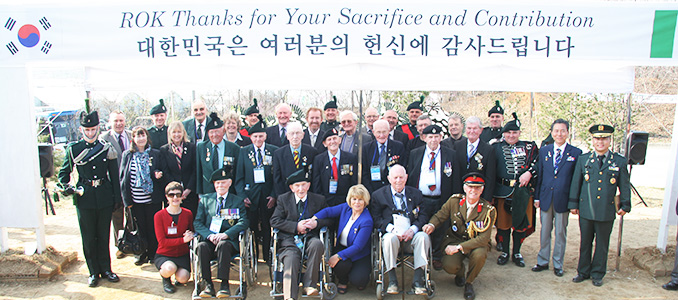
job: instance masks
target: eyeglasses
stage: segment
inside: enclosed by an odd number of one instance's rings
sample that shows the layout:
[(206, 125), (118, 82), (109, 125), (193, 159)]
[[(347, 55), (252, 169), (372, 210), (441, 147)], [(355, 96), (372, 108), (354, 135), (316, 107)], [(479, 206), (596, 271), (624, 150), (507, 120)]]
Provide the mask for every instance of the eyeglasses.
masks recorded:
[(168, 193), (167, 196), (169, 198), (177, 197), (181, 197), (182, 193)]

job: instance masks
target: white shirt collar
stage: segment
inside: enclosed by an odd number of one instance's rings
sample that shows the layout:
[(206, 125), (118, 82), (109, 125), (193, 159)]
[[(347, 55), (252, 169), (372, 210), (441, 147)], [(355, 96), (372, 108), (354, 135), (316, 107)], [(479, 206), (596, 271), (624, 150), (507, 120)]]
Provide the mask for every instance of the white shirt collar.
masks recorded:
[(299, 198), (295, 193), (295, 198), (296, 202), (294, 202), (298, 204), (300, 201), (305, 202), (308, 197), (308, 195), (304, 198), (303, 199)]
[(440, 151), (441, 146), (439, 145), (437, 149), (435, 150), (430, 149), (428, 145), (426, 145), (425, 154), (430, 154), (430, 152), (439, 153)]
[[(394, 189), (392, 185), (390, 186), (392, 194), (395, 197), (398, 192)], [(402, 192), (400, 193), (402, 193), (404, 198), (406, 197), (405, 194), (405, 190), (407, 189), (403, 188)]]
[(337, 158), (337, 164), (339, 160), (340, 162), (340, 158), (341, 150), (339, 149), (336, 154), (337, 155), (332, 155), (332, 154), (329, 150), (327, 151), (329, 158), (330, 163), (332, 162), (332, 158), (335, 157)]
[(559, 147), (556, 146), (554, 142), (554, 152), (555, 154), (557, 150), (555, 149), (561, 149), (561, 153), (565, 153), (565, 149), (568, 143), (566, 141), (564, 144)]
[(220, 197), (224, 197), (222, 198), (226, 199), (228, 195), (228, 192), (223, 195), (219, 195), (217, 192), (217, 199)]

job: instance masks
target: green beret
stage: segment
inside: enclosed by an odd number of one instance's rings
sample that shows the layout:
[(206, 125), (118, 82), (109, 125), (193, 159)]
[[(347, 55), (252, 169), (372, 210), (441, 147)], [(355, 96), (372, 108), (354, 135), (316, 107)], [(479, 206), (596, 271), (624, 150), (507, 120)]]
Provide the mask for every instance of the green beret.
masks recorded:
[(420, 100), (419, 101), (415, 101), (408, 105), (407, 110), (408, 111), (412, 109), (416, 109), (424, 111), (423, 110), (422, 103), (423, 103), (425, 96), (421, 95), (423, 96), (420, 96)]
[(306, 182), (311, 182), (310, 174), (306, 168), (303, 168), (293, 173), (287, 177), (286, 182), (287, 185), (291, 185), (296, 183), (305, 181)]
[(490, 109), (488, 113), (488, 117), (492, 115), (494, 113), (498, 113), (503, 115), (504, 114), (504, 110), (500, 105), (500, 104), (499, 100), (496, 100), (495, 105), (495, 106)]
[(164, 104), (164, 100), (160, 98), (159, 103), (159, 104), (151, 108), (150, 113), (150, 115), (158, 114), (167, 112), (167, 110)]
[(514, 119), (506, 123), (502, 129), (502, 133), (509, 131), (515, 131), (520, 130), (521, 124), (519, 119), (518, 118), (516, 113), (514, 112), (513, 111), (512, 115)]
[(262, 115), (258, 115), (257, 118), (258, 116), (259, 121), (252, 126), (247, 130), (249, 135), (252, 135), (253, 133), (264, 132), (265, 134), (267, 125), (263, 119)]
[(216, 112), (212, 112), (210, 115), (210, 121), (206, 126), (205, 131), (208, 132), (209, 130), (221, 128), (224, 126), (224, 122), (219, 118), (217, 113)]
[(442, 134), (443, 132), (441, 127), (437, 125), (429, 125), (423, 130), (422, 134)]
[(332, 108), (337, 109), (338, 109), (337, 103), (337, 99), (336, 96), (333, 96), (333, 100), (330, 101), (325, 104), (324, 109), (325, 110)]
[(257, 100), (255, 97), (253, 100), (253, 105), (246, 109), (244, 113), (245, 116), (255, 113), (259, 113), (258, 105)]
[(323, 143), (327, 138), (328, 138), (332, 136), (338, 136), (339, 134), (338, 130), (336, 128), (332, 128), (331, 130), (326, 131), (322, 138)]
[(234, 176), (233, 175), (232, 167), (230, 166), (225, 166), (222, 168), (217, 170), (212, 173), (210, 178), (211, 182), (213, 182), (221, 180), (229, 179), (233, 180)]

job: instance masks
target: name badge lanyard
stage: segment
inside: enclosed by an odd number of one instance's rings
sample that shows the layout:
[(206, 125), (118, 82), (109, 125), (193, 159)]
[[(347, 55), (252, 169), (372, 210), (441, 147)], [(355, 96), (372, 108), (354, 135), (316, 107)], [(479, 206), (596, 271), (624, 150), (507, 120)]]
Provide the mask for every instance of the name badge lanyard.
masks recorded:
[[(373, 158), (371, 162), (372, 164), (373, 166), (374, 164), (375, 158), (377, 158), (378, 150), (380, 146), (379, 142), (378, 144), (377, 142), (377, 147), (375, 147), (375, 150), (373, 154)], [(378, 159), (377, 161), (377, 165), (379, 163)], [(386, 151), (386, 150), (387, 149), (383, 150)]]

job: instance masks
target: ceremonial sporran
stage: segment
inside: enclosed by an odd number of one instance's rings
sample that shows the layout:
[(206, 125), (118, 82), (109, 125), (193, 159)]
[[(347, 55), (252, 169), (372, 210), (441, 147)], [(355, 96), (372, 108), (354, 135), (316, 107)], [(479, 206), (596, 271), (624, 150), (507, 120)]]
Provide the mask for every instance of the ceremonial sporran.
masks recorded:
[(504, 201), (504, 209), (508, 214), (512, 214), (513, 199), (511, 198), (505, 198)]
[(125, 216), (126, 222), (124, 232), (122, 235), (120, 235), (117, 241), (117, 246), (120, 251), (126, 254), (140, 255), (146, 251), (147, 245), (146, 240), (142, 238), (139, 231), (136, 222), (132, 216), (130, 208), (126, 207), (125, 210)]

